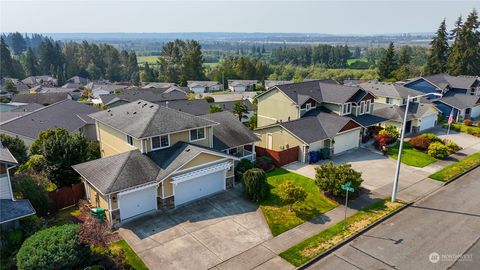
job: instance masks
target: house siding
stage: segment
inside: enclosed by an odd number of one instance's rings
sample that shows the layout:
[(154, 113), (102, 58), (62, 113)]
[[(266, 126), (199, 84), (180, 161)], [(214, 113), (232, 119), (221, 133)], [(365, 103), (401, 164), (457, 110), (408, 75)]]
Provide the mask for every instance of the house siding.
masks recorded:
[(97, 122), (98, 133), (99, 135), (100, 146), (102, 157), (106, 157), (117, 154), (133, 150), (133, 149), (142, 147), (139, 145), (141, 144), (140, 140), (133, 138), (134, 146), (132, 146), (127, 143), (126, 134), (125, 134), (106, 125)]
[(258, 98), (257, 109), (257, 126), (260, 127), (275, 123), (280, 120), (285, 121), (298, 119), (299, 115), (299, 109), (284, 93), (277, 89), (274, 89), (269, 92)]
[(259, 135), (260, 141), (255, 144), (262, 148), (268, 149), (268, 134), (271, 133), (272, 135), (272, 147), (270, 150), (278, 151), (282, 151), (299, 145), (299, 161), (303, 155), (303, 147), (304, 143), (280, 126), (275, 126), (273, 127), (266, 128), (259, 130), (255, 130), (255, 134)]
[(110, 211), (108, 201), (108, 196), (103, 195), (99, 192), (91, 185), (87, 182), (83, 183), (88, 186), (88, 200), (89, 204), (93, 207), (98, 207), (102, 208), (106, 210), (106, 217), (110, 222), (110, 218), (109, 211)]
[(202, 153), (181, 167), (180, 170), (185, 170), (194, 167), (200, 166), (203, 164), (210, 163), (219, 160), (224, 159), (224, 157), (210, 154), (204, 153)]

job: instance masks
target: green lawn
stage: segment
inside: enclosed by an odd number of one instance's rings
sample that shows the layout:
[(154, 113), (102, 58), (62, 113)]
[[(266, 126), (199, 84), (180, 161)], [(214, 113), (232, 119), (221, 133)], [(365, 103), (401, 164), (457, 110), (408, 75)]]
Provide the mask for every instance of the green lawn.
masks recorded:
[(448, 166), (433, 174), (429, 176), (432, 179), (439, 180), (437, 181), (447, 182), (451, 180), (457, 176), (469, 170), (470, 169), (480, 165), (480, 153), (476, 153), (471, 155), (460, 161)]
[(150, 65), (151, 64), (156, 64), (157, 62), (158, 56), (137, 56), (137, 60), (138, 64), (142, 64), (147, 63)]
[[(336, 206), (335, 202), (325, 197), (320, 191), (312, 179), (290, 172), (284, 169), (279, 168), (267, 174), (267, 180), (271, 188), (271, 193), (269, 197), (260, 203), (260, 207), (270, 228), (273, 235), (275, 236), (295, 227), (302, 223), (311, 219), (316, 216), (326, 212), (332, 209)], [(288, 205), (283, 204), (279, 198), (278, 194), (278, 190), (276, 187), (287, 180), (291, 180), (296, 184), (303, 187), (308, 192), (308, 196), (304, 202), (298, 203), (293, 206), (293, 211), (289, 212), (288, 209)]]
[[(409, 166), (420, 167), (424, 167), (432, 163), (436, 162), (436, 159), (423, 152), (417, 150), (412, 147), (410, 143), (404, 141), (403, 147), (402, 158), (401, 162)], [(394, 146), (388, 148), (388, 155), (396, 159), (397, 159), (398, 155), (399, 142)]]
[(296, 266), (300, 266), (315, 257), (349, 237), (403, 205), (403, 203), (397, 202), (393, 203), (389, 201), (389, 198), (384, 200), (380, 201), (365, 209), (358, 212), (352, 216), (347, 218), (346, 221), (342, 221), (306, 240), (296, 245), (281, 253), (280, 256), (289, 262)]
[(108, 245), (110, 249), (113, 253), (117, 253), (122, 252), (124, 256), (126, 261), (133, 269), (138, 270), (148, 270), (148, 269), (143, 262), (131, 248), (124, 240), (122, 240), (115, 242), (111, 243)]

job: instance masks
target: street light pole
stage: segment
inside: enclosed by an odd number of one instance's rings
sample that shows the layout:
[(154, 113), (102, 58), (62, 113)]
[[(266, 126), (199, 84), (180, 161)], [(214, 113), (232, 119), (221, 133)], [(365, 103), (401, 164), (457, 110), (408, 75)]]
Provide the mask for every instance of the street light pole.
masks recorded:
[(406, 127), (408, 111), (409, 107), (410, 99), (410, 95), (408, 95), (407, 98), (407, 102), (403, 121), (402, 126), (400, 142), (397, 159), (396, 169), (393, 188), (391, 199), (392, 203), (396, 201), (396, 193), (397, 195), (399, 176), (400, 172), (401, 158), (403, 147), (404, 136)]
[(398, 152), (398, 153), (395, 176), (394, 181), (391, 199), (392, 202), (395, 202), (398, 188), (399, 175), (400, 173), (401, 157), (403, 149), (404, 138), (407, 120), (407, 118), (409, 107), (410, 99), (420, 98), (421, 97), (431, 95), (442, 97), (442, 94), (436, 93), (428, 93), (426, 94), (420, 95), (412, 97), (411, 98), (409, 94), (407, 97), (407, 102), (404, 116), (402, 126), (400, 142)]

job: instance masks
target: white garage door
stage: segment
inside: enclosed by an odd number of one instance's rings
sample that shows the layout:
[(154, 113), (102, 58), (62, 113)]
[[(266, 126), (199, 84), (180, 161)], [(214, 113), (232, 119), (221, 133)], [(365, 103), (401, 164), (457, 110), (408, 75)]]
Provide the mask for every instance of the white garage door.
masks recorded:
[(422, 131), (431, 128), (435, 126), (435, 123), (437, 119), (437, 115), (435, 114), (431, 114), (433, 115), (424, 116), (426, 117), (421, 118), (420, 126), (419, 130)]
[(337, 154), (346, 151), (350, 149), (356, 148), (359, 146), (360, 130), (361, 129), (357, 129), (346, 133), (339, 135), (334, 138), (335, 141), (334, 146), (334, 154)]
[(225, 170), (221, 170), (216, 172), (211, 173), (198, 177), (174, 184), (174, 195), (175, 205), (177, 206), (196, 199), (221, 191), (225, 189)]
[(119, 194), (120, 215), (122, 221), (126, 219), (149, 211), (157, 209), (157, 186), (147, 188), (136, 191), (123, 194)]
[(476, 118), (480, 116), (480, 106), (476, 106), (472, 108), (470, 117), (472, 118)]

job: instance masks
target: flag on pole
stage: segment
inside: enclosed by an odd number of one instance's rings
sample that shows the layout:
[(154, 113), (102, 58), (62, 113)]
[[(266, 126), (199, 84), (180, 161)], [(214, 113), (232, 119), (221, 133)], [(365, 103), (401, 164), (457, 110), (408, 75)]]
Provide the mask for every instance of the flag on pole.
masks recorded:
[(449, 135), (450, 127), (453, 122), (453, 117), (454, 109), (452, 108), (451, 112), (448, 119), (448, 124), (447, 135)]
[(450, 125), (453, 121), (453, 117), (454, 109), (452, 108), (451, 112), (448, 119), (448, 124)]

